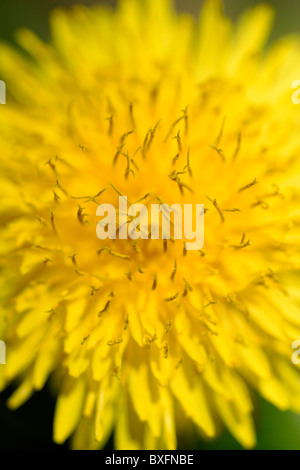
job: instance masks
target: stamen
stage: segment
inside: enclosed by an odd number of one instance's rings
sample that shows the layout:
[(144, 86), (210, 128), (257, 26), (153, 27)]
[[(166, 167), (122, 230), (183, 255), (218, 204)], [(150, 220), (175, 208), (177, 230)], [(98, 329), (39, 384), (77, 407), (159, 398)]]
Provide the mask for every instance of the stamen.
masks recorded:
[(84, 273), (80, 271), (77, 269), (75, 269), (75, 273), (79, 276), (84, 276)]
[(77, 263), (76, 258), (77, 254), (74, 254), (68, 257), (71, 258), (73, 265), (77, 267)]
[(203, 308), (207, 308), (211, 306), (212, 305), (214, 305), (218, 303), (215, 301), (209, 301), (208, 304), (204, 305)]
[(37, 214), (37, 219), (42, 226), (46, 226), (46, 223), (43, 218), (42, 218), (38, 215)]
[(204, 335), (211, 334), (213, 336), (219, 336), (219, 333), (216, 332), (210, 328), (211, 327), (206, 324), (207, 323), (202, 323), (204, 328), (205, 328), (205, 330)]
[(94, 287), (96, 286), (91, 286), (91, 291), (90, 295), (93, 296), (94, 296), (97, 291), (99, 291), (99, 288)]
[(51, 212), (51, 223), (54, 233), (57, 234), (57, 232), (54, 219), (54, 214), (55, 213)]
[(127, 166), (125, 174), (125, 179), (128, 179), (130, 172), (135, 178), (135, 174), (133, 170), (131, 169), (130, 164), (132, 160), (130, 160), (129, 153), (127, 152), (126, 154), (122, 152), (122, 155), (125, 156), (125, 157), (127, 161)]
[(188, 106), (185, 106), (187, 107), (183, 110), (182, 111), (184, 115), (183, 118), (184, 116), (185, 126), (185, 135), (189, 134), (188, 133), (189, 128), (188, 113)]
[(77, 199), (82, 199), (86, 203), (93, 201), (94, 202), (98, 205), (99, 205), (96, 200), (96, 198), (101, 196), (107, 189), (107, 187), (99, 191), (96, 195), (92, 196), (74, 196), (70, 196), (71, 198), (76, 200)]
[(53, 189), (52, 192), (53, 190), (54, 200), (57, 204), (60, 199), (61, 199)]
[(46, 312), (46, 313), (50, 313), (49, 317), (48, 318), (49, 323), (54, 317), (57, 313), (57, 308), (53, 309), (53, 308), (47, 311)]
[(100, 197), (107, 189), (107, 187), (99, 191), (96, 195), (92, 196), (89, 196), (85, 198), (77, 198), (80, 199), (88, 199), (85, 201), (83, 201), (87, 203), (92, 201), (96, 203), (98, 205), (99, 205), (97, 201), (96, 202), (96, 198)]
[(187, 279), (183, 278), (185, 286), (184, 289), (182, 296), (182, 297), (186, 297), (188, 293), (189, 292), (193, 291), (193, 289), (190, 285), (186, 280)]
[[(140, 172), (139, 168), (133, 159), (132, 157), (130, 160), (130, 161), (138, 172), (139, 170)], [(134, 176), (134, 173), (133, 174)]]
[(79, 148), (81, 149), (82, 153), (85, 153), (86, 149), (87, 149), (85, 145), (80, 145), (79, 143)]
[(129, 324), (129, 316), (127, 315), (124, 326), (124, 330), (125, 332), (128, 328)]
[(114, 116), (113, 114), (107, 118), (106, 119), (108, 122), (109, 120), (109, 124), (108, 135), (111, 136), (112, 136), (114, 128), (114, 119), (113, 121)]
[(173, 325), (172, 319), (170, 319), (166, 327), (165, 332), (166, 334), (170, 334), (169, 333)]
[(146, 193), (148, 194), (145, 194), (142, 198), (135, 202), (135, 204), (139, 203), (144, 200), (148, 198), (149, 197), (151, 193)]
[(121, 154), (122, 151), (124, 146), (126, 145), (124, 144), (121, 145), (117, 147), (117, 151), (114, 157), (113, 161), (113, 165), (116, 165), (118, 159), (120, 154)]
[(85, 345), (84, 344), (88, 339), (90, 336), (89, 334), (88, 336), (84, 337), (83, 342), (82, 340), (81, 345)]
[(179, 153), (173, 158), (172, 163), (174, 165), (175, 165), (179, 158), (180, 154)]
[(152, 338), (146, 338), (145, 343), (148, 349), (150, 349), (152, 343), (157, 340), (157, 336), (155, 333)]
[(135, 241), (131, 243), (136, 253), (141, 253), (141, 251), (139, 247), (138, 246), (137, 241)]
[(51, 157), (45, 164), (45, 165), (49, 165), (55, 175), (56, 176), (57, 176), (57, 172), (56, 167), (52, 162), (52, 161)]
[(252, 182), (244, 186), (238, 190), (238, 192), (242, 192), (256, 185), (257, 183), (258, 185), (257, 179), (256, 181), (256, 177)]
[(56, 183), (54, 187), (56, 187), (60, 189), (66, 196), (70, 196), (69, 195), (67, 192), (61, 185), (58, 178), (56, 179)]
[(219, 148), (218, 148), (215, 146), (209, 145), (209, 147), (216, 151), (223, 161), (226, 161), (226, 159), (223, 153), (223, 150)]
[(180, 129), (177, 134), (177, 135), (173, 138), (177, 140), (178, 147), (178, 151), (180, 155), (182, 151), (182, 146), (180, 134)]
[(257, 202), (252, 204), (251, 207), (252, 208), (254, 208), (260, 206), (262, 209), (267, 210), (268, 210), (270, 206), (269, 205), (267, 202), (258, 197), (257, 198)]
[(107, 112), (111, 114), (114, 114), (115, 113), (115, 109), (109, 97), (105, 98), (107, 99)]
[(278, 185), (277, 184), (273, 184), (274, 192), (272, 193), (268, 193), (263, 195), (264, 198), (269, 198), (278, 196), (282, 199), (284, 199), (284, 196), (281, 192), (280, 194), (280, 189)]
[(180, 174), (184, 174), (182, 172), (178, 172), (175, 170), (168, 175), (170, 179), (178, 184), (180, 191), (183, 195), (183, 188), (187, 189), (188, 190), (192, 193), (193, 193), (193, 189), (183, 182), (180, 179), (178, 175)]
[(212, 319), (212, 318), (209, 314), (205, 313), (203, 313), (198, 316), (198, 319), (202, 321), (203, 325), (207, 327), (207, 324), (203, 322), (203, 318), (204, 319), (210, 323), (211, 325), (216, 326), (218, 325), (216, 321)]
[(175, 258), (174, 265), (174, 269), (171, 275), (170, 279), (173, 281), (174, 281), (176, 273), (177, 273), (177, 261)]
[(234, 161), (235, 161), (240, 151), (241, 145), (241, 131), (238, 135), (237, 147), (236, 148), (232, 158), (233, 160)]
[(152, 286), (152, 290), (155, 290), (157, 286), (157, 272), (156, 274), (155, 272)]
[(250, 240), (246, 241), (248, 242), (242, 243), (239, 245), (231, 245), (232, 248), (236, 249), (236, 250), (245, 248), (251, 245)]
[(134, 152), (133, 157), (134, 158), (141, 149), (142, 151), (142, 147), (140, 147), (142, 146), (138, 147), (136, 151)]
[(181, 360), (180, 358), (175, 366), (175, 369), (177, 369), (182, 365), (183, 361), (182, 357)]
[(226, 117), (224, 117), (220, 131), (220, 132), (215, 142), (215, 147), (218, 147), (222, 139), (225, 125), (226, 119)]
[(123, 339), (119, 339), (117, 340), (111, 340), (107, 342), (108, 347), (109, 346), (112, 346), (120, 344), (123, 342)]
[(165, 144), (171, 135), (173, 131), (177, 124), (179, 124), (184, 118), (184, 116), (182, 116), (176, 120), (172, 125), (164, 141)]
[(149, 150), (150, 147), (154, 138), (156, 131), (161, 121), (160, 119), (156, 124), (153, 129), (150, 129), (150, 138), (147, 146), (147, 150)]
[(165, 302), (169, 302), (173, 301), (177, 299), (179, 295), (179, 293), (178, 291), (175, 295), (168, 297), (164, 299)]
[(130, 260), (130, 256), (115, 252), (116, 251), (112, 251), (112, 249), (108, 247), (101, 247), (97, 252), (98, 256), (99, 255), (103, 253), (106, 253), (115, 257), (125, 260)]
[(82, 212), (86, 209), (84, 208), (79, 205), (78, 207), (77, 216), (78, 219), (81, 224), (87, 223), (88, 221), (84, 219), (89, 215)]
[[(111, 182), (110, 185), (113, 189), (120, 197), (124, 198), (125, 197), (120, 191), (119, 192)], [(131, 205), (131, 204), (128, 200), (129, 205)]]
[(153, 129), (151, 127), (148, 131), (144, 140), (142, 150), (143, 157), (144, 159), (146, 158), (146, 154), (150, 148), (152, 143), (157, 129), (161, 121), (159, 120), (156, 124)]
[(217, 200), (215, 199), (213, 200), (207, 196), (206, 197), (213, 205), (216, 209), (220, 216), (222, 224), (223, 223), (225, 222), (225, 219), (222, 211), (218, 205)]
[(122, 151), (125, 145), (126, 138), (134, 132), (134, 130), (131, 130), (123, 135), (120, 140), (119, 146), (117, 147), (117, 151), (114, 157), (113, 161), (113, 165), (115, 165), (117, 162), (118, 158)]
[(129, 112), (132, 125), (132, 127), (136, 128), (135, 120), (133, 110), (133, 104), (134, 103), (130, 102), (129, 107)]
[(191, 177), (192, 177), (192, 171), (190, 165), (190, 147), (188, 148), (187, 157), (187, 163), (185, 167), (184, 168), (184, 172), (186, 169)]
[(120, 140), (120, 145), (123, 145), (125, 142), (128, 136), (132, 134), (133, 132), (134, 134), (134, 129), (130, 131), (129, 131), (122, 135), (121, 139)]

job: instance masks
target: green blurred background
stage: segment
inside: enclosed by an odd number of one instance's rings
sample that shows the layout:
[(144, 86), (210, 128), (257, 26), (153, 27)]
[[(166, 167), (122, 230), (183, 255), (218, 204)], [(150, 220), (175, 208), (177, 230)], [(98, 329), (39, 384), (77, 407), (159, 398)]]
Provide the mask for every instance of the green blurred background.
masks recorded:
[[(4, 403), (12, 390), (8, 390), (0, 396), (0, 450), (9, 449), (67, 449), (69, 444), (61, 447), (54, 445), (51, 440), (54, 400), (45, 389), (36, 395), (20, 409), (14, 412), (8, 411)], [(75, 1), (71, 0), (0, 0), (0, 39), (14, 43), (14, 30), (25, 26), (33, 30), (45, 40), (49, 39), (48, 17), (51, 10), (61, 5), (68, 6), (77, 3), (82, 3), (88, 5), (99, 3), (115, 6), (116, 0), (104, 0), (100, 1), (88, 0)], [(264, 450), (300, 450), (300, 417), (288, 412), (281, 412), (257, 397), (256, 421), (258, 437), (257, 449)], [(300, 32), (300, 0), (271, 0), (267, 2), (274, 7), (277, 13), (271, 39), (274, 40), (284, 34)], [(188, 442), (183, 440), (179, 443), (181, 448), (202, 449), (241, 449), (238, 443), (232, 438), (228, 432), (224, 432), (223, 436), (211, 444), (204, 443), (196, 437)], [(234, 20), (248, 7), (262, 2), (258, 0), (224, 0), (226, 14)], [(203, 1), (202, 0), (176, 0), (177, 10), (197, 15)], [(112, 448), (113, 444), (112, 439), (108, 444), (107, 449)]]
[[(52, 9), (61, 5), (70, 6), (73, 4), (80, 3), (90, 5), (97, 3), (107, 4), (112, 6), (116, 6), (117, 0), (81, 0), (0, 0), (0, 38), (13, 41), (15, 29), (24, 25), (32, 29), (45, 39), (49, 38), (48, 19), (49, 13)], [(268, 3), (275, 7), (277, 14), (274, 30), (272, 34), (273, 39), (287, 33), (294, 32), (300, 32), (300, 0), (270, 0), (264, 3)], [(235, 20), (247, 7), (258, 4), (263, 2), (257, 0), (224, 0), (226, 14)], [(175, 0), (178, 10), (190, 13), (196, 15), (204, 0)]]

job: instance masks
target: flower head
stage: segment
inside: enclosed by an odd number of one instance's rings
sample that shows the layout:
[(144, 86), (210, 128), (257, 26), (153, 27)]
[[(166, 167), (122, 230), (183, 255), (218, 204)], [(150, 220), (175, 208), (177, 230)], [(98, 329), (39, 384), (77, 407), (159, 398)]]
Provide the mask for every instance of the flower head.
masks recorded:
[[(176, 448), (176, 435), (193, 422), (202, 435), (213, 438), (223, 423), (246, 448), (255, 445), (251, 388), (280, 408), (300, 411), (298, 375), (290, 362), (291, 344), (300, 334), (298, 274), (299, 270), (299, 139), (296, 127), (298, 108), (291, 103), (291, 84), (298, 72), (299, 46), (293, 39), (285, 39), (264, 53), (273, 12), (263, 4), (244, 15), (235, 29), (224, 15), (219, 1), (207, 1), (197, 25), (190, 16), (176, 14), (167, 0), (123, 0), (115, 13), (99, 7), (56, 11), (51, 18), (52, 41), (46, 45), (28, 30), (17, 33), (25, 55), (3, 44), (0, 49), (1, 77), (6, 81), (8, 98), (0, 113), (1, 169), (1, 314), (0, 331), (7, 344), (7, 365), (1, 369), (1, 387), (15, 379), (21, 383), (8, 402), (11, 409), (21, 405), (52, 376), (58, 396), (54, 421), (54, 440), (61, 444), (72, 434), (75, 448), (101, 447), (114, 429), (117, 449)], [(183, 241), (139, 240), (99, 240), (96, 235), (96, 207), (104, 202), (116, 205), (121, 195), (128, 195), (128, 202), (205, 204), (205, 244), (202, 251), (188, 252)]]

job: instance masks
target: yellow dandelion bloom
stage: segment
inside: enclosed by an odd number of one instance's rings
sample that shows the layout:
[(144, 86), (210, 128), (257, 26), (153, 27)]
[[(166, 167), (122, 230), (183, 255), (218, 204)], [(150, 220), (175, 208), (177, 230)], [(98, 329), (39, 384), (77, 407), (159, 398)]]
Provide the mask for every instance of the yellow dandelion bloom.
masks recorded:
[[(272, 48), (265, 47), (274, 13), (264, 4), (246, 13), (235, 28), (224, 15), (220, 1), (208, 1), (202, 10), (199, 23), (185, 15), (177, 15), (168, 0), (122, 0), (116, 12), (98, 7), (55, 11), (51, 19), (51, 42), (47, 45), (26, 29), (17, 34), (24, 53), (2, 44), (0, 50), (1, 77), (7, 84), (7, 104), (0, 109), (1, 221), (1, 312), (0, 335), (7, 345), (7, 365), (1, 367), (1, 389), (15, 379), (19, 384), (7, 403), (14, 409), (43, 387), (50, 375), (58, 397), (54, 420), (54, 440), (60, 444), (72, 435), (74, 448), (100, 448), (114, 431), (116, 449), (176, 449), (177, 437), (193, 423), (202, 436), (213, 438), (223, 423), (244, 447), (255, 446), (252, 389), (281, 409), (300, 411), (298, 373), (291, 361), (291, 343), (300, 337), (299, 245), (300, 235), (299, 108), (291, 103), (291, 83), (300, 76), (298, 41), (292, 38), (283, 39)], [(202, 251), (186, 251), (183, 241), (141, 240), (99, 240), (96, 235), (97, 205), (104, 203), (118, 205), (119, 195), (128, 195), (128, 202), (205, 204), (205, 244)]]

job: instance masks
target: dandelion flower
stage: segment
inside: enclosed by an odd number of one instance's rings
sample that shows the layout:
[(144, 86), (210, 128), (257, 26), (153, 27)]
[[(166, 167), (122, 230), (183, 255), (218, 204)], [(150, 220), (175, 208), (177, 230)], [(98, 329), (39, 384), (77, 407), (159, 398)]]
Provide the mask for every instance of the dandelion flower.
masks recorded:
[[(193, 424), (203, 437), (214, 438), (224, 424), (244, 447), (254, 447), (253, 389), (279, 408), (300, 411), (298, 373), (291, 362), (291, 343), (300, 336), (299, 294), (299, 149), (299, 109), (291, 101), (291, 83), (299, 77), (299, 42), (290, 37), (265, 50), (273, 14), (265, 4), (246, 12), (235, 28), (225, 16), (220, 1), (207, 1), (197, 24), (190, 16), (176, 14), (167, 0), (122, 1), (115, 12), (99, 7), (55, 11), (51, 18), (51, 42), (46, 44), (28, 30), (19, 31), (17, 38), (25, 53), (3, 44), (0, 49), (1, 77), (7, 84), (7, 103), (0, 111), (1, 171), (1, 312), (0, 333), (7, 346), (7, 366), (1, 366), (1, 389), (14, 380), (19, 384), (7, 403), (11, 409), (21, 406), (35, 391), (43, 388), (50, 375), (57, 399), (54, 421), (54, 441), (62, 443), (71, 436), (74, 448), (89, 449), (102, 447), (113, 431), (117, 449), (175, 449), (178, 436)], [(105, 202), (117, 206), (120, 195), (128, 195), (128, 202), (205, 204), (205, 244), (203, 250), (187, 252), (183, 241), (141, 240), (99, 240), (96, 235), (96, 206)]]

